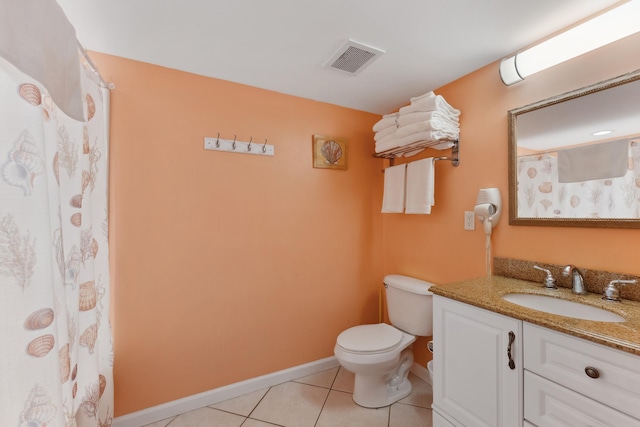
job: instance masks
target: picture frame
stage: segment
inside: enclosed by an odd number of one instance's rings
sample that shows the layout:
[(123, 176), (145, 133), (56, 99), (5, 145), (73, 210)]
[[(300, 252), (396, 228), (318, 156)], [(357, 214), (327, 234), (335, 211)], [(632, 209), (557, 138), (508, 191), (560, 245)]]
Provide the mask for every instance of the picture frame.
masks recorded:
[(345, 170), (347, 169), (347, 140), (343, 138), (338, 138), (319, 135), (313, 135), (313, 143), (312, 147), (313, 157), (313, 167), (316, 168), (328, 169)]

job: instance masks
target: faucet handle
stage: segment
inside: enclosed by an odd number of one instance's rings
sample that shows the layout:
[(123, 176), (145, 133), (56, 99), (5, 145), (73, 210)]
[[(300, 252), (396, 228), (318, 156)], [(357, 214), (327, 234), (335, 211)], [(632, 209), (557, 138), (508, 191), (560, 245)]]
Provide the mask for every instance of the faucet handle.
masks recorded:
[(546, 288), (549, 289), (557, 289), (556, 284), (556, 280), (553, 276), (550, 270), (534, 265), (533, 268), (544, 272), (547, 274), (544, 283)]
[(621, 301), (620, 292), (616, 285), (634, 284), (638, 281), (634, 279), (632, 280), (612, 280), (606, 287), (604, 291), (604, 295), (602, 299), (610, 301)]

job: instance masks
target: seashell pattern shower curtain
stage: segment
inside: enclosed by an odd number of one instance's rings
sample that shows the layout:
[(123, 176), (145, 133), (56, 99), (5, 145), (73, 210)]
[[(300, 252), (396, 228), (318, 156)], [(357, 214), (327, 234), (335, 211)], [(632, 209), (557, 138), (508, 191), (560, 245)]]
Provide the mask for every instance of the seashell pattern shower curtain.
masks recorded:
[(517, 161), (518, 186), (517, 195), (519, 217), (536, 218), (640, 218), (640, 143), (634, 141), (629, 144), (626, 175), (617, 178), (599, 179), (575, 183), (560, 183), (558, 177), (558, 164), (557, 157), (550, 154), (521, 156)]
[(112, 347), (109, 320), (109, 285), (107, 219), (108, 92), (93, 81), (91, 72), (80, 64), (85, 121), (78, 121), (70, 118), (56, 105), (45, 87), (0, 57), (0, 425), (4, 427), (111, 426), (113, 414)]

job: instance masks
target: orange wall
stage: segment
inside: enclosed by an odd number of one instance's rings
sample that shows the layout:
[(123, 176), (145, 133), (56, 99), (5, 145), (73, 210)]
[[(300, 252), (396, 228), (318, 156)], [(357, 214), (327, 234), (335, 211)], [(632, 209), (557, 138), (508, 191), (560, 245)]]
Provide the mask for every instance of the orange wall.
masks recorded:
[[(507, 110), (640, 68), (640, 34), (531, 77), (516, 86), (501, 85), (496, 62), (435, 91), (461, 111), (461, 165), (455, 169), (449, 162), (436, 163), (436, 204), (430, 216), (381, 214), (382, 162), (371, 159), (373, 145), (371, 127), (378, 116), (101, 54), (91, 54), (104, 76), (117, 85), (112, 92), (111, 201), (110, 213), (114, 314), (116, 416), (186, 396), (332, 355), (336, 335), (348, 326), (377, 320), (378, 295), (382, 274), (399, 273), (441, 283), (484, 275), (485, 252), (482, 230), (463, 231), (463, 211), (472, 210), (479, 187), (499, 187), (506, 208), (493, 237), (493, 255), (640, 274), (635, 246), (640, 230), (509, 226), (507, 215)], [(315, 133), (344, 137), (349, 140), (349, 169), (345, 172), (311, 168), (311, 135)], [(266, 138), (275, 145), (276, 157), (268, 158), (203, 151), (203, 137), (217, 135), (260, 141)], [(416, 360), (422, 364), (429, 359), (422, 338), (415, 346)], [(440, 154), (430, 151), (409, 160)]]
[[(103, 76), (117, 85), (112, 92), (110, 210), (116, 398), (116, 415), (123, 415), (144, 408), (333, 355), (336, 336), (349, 326), (378, 320), (378, 300), (381, 277), (381, 162), (372, 158), (372, 126), (379, 116), (115, 57), (91, 53)], [(311, 138), (314, 133), (348, 139), (348, 171), (312, 169)], [(203, 138), (220, 132), (222, 138), (264, 142), (275, 145), (275, 158), (204, 151)]]
[[(640, 239), (640, 229), (610, 229), (512, 226), (508, 225), (507, 124), (507, 111), (640, 68), (640, 33), (614, 44), (537, 74), (514, 86), (506, 87), (500, 81), (497, 62), (487, 66), (435, 91), (461, 112), (460, 166), (455, 168), (448, 162), (438, 162), (436, 168), (435, 205), (430, 216), (383, 215), (384, 273), (405, 274), (438, 283), (443, 283), (485, 275), (485, 237), (478, 222), (475, 231), (463, 231), (463, 211), (473, 209), (479, 188), (496, 187), (500, 189), (505, 209), (498, 225), (494, 230), (492, 242), (492, 255), (560, 264), (569, 263), (588, 268), (640, 275), (640, 264), (637, 250)], [(421, 339), (415, 345), (416, 360), (422, 362), (430, 358)], [(438, 152), (432, 151), (414, 158), (432, 156)]]

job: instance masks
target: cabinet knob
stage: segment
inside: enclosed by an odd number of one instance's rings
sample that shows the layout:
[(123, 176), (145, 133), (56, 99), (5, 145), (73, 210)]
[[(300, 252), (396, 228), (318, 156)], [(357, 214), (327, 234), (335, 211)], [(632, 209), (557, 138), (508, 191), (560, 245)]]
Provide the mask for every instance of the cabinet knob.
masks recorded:
[(596, 368), (588, 366), (588, 367), (585, 368), (585, 374), (591, 378), (595, 379), (599, 378), (600, 375), (598, 370)]

